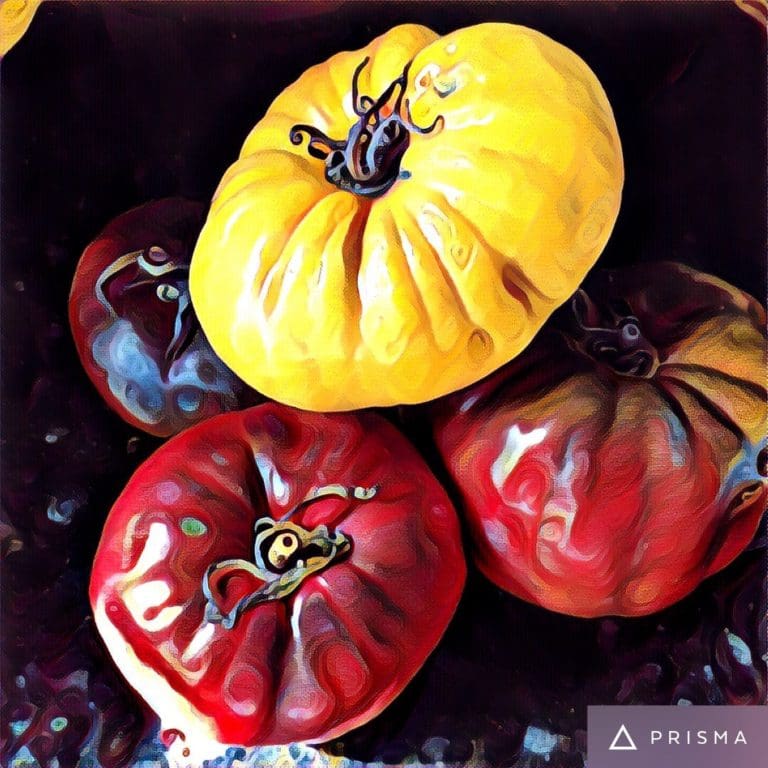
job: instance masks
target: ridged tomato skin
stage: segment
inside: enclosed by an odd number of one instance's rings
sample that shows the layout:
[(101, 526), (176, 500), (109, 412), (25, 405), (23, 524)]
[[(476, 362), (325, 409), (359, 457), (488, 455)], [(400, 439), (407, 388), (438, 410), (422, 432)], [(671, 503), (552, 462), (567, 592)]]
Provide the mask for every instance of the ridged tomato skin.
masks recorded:
[[(190, 747), (215, 755), (221, 744), (255, 745), (326, 741), (364, 723), (386, 707), (413, 677), (442, 635), (457, 605), (466, 575), (458, 523), (452, 503), (418, 454), (393, 426), (377, 415), (318, 415), (268, 403), (242, 412), (222, 415), (190, 429), (166, 443), (135, 474), (109, 514), (94, 563), (90, 597), (99, 630), (123, 675), (160, 716), (163, 728), (181, 731)], [(290, 521), (311, 530), (323, 524), (352, 542), (348, 555), (309, 575), (291, 595), (246, 609), (232, 628), (207, 620), (203, 581), (208, 567), (232, 558), (254, 559), (254, 521), (265, 516), (278, 520), (319, 487), (360, 486), (372, 492), (368, 500), (330, 497), (305, 505)], [(250, 588), (247, 579), (233, 580), (227, 588), (245, 595)]]
[[(280, 94), (248, 136), (237, 159), (220, 182), (194, 254), (190, 277), (193, 302), (216, 353), (248, 383), (276, 400), (311, 410), (330, 411), (427, 401), (473, 383), (512, 358), (525, 347), (552, 311), (572, 293), (602, 251), (618, 213), (623, 182), (622, 151), (611, 107), (597, 78), (576, 54), (535, 30), (508, 24), (482, 24), (440, 36), (418, 25), (399, 25), (358, 51), (340, 53), (310, 69)], [(339, 143), (351, 138), (361, 121), (353, 106), (353, 82), (369, 105), (401, 76), (405, 78), (377, 119), (385, 121), (400, 113), (410, 135), (390, 186), (373, 197), (339, 185), (327, 174), (327, 162), (308, 153), (309, 136), (318, 130)], [(374, 152), (357, 160), (366, 168), (377, 163)]]
[(622, 374), (584, 353), (575, 342), (573, 319), (548, 325), (523, 355), (487, 379), (437, 404), (432, 413), (437, 444), (447, 467), (460, 490), (471, 533), (474, 559), (486, 576), (511, 593), (551, 610), (582, 617), (649, 614), (680, 600), (708, 576), (725, 567), (751, 542), (768, 501), (766, 457), (765, 311), (755, 299), (717, 279), (673, 263), (657, 263), (597, 274), (588, 282), (587, 293), (595, 304), (583, 338), (596, 337), (604, 355), (615, 356), (615, 337), (600, 335), (601, 317), (629, 317), (657, 358), (641, 375)]
[(188, 271), (193, 247), (206, 214), (203, 204), (182, 198), (164, 198), (146, 203), (114, 217), (85, 249), (75, 271), (69, 297), (69, 319), (75, 345), (83, 367), (102, 398), (128, 423), (158, 437), (167, 437), (210, 416), (258, 402), (260, 398), (217, 358), (200, 327), (189, 300)]

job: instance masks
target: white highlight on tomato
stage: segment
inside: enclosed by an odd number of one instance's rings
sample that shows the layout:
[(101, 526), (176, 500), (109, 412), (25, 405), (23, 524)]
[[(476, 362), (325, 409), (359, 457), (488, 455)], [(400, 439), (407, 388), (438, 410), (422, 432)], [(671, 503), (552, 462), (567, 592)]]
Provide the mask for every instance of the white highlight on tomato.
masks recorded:
[(263, 685), (262, 675), (253, 669), (241, 673), (239, 665), (235, 663), (228, 670), (221, 689), (223, 701), (228, 710), (243, 718), (253, 717), (259, 709), (257, 703), (247, 691), (251, 690), (258, 691)]
[[(306, 114), (308, 119), (305, 122), (316, 127), (323, 132), (326, 133), (330, 130), (332, 117), (327, 111), (317, 104), (308, 104)], [(350, 117), (354, 117), (355, 113), (352, 107), (352, 94), (350, 89), (345, 95), (342, 100), (342, 104), (347, 113)]]
[(500, 521), (493, 519), (483, 520), (483, 528), (488, 542), (494, 550), (502, 554), (506, 554), (509, 548), (508, 533), (506, 528)]
[(161, 580), (155, 580), (134, 585), (128, 588), (123, 595), (124, 602), (132, 614), (136, 619), (140, 619), (148, 609), (158, 607), (164, 603), (171, 594), (170, 588), (166, 582)]
[(111, 577), (106, 586), (112, 587), (115, 583), (120, 583), (119, 592), (124, 603), (136, 623), (144, 629), (151, 632), (163, 629), (170, 625), (183, 610), (183, 606), (165, 606), (150, 621), (144, 617), (147, 610), (160, 607), (171, 596), (171, 589), (165, 581), (157, 580), (141, 583), (141, 578), (155, 565), (163, 560), (170, 550), (171, 542), (168, 527), (164, 523), (156, 522), (151, 524), (147, 538), (138, 560), (132, 569), (124, 574), (118, 573)]
[[(176, 620), (183, 610), (181, 605), (164, 606), (152, 620), (145, 619), (144, 614), (149, 608), (158, 608), (171, 597), (172, 590), (165, 580), (154, 580), (142, 583), (141, 579), (151, 568), (165, 559), (170, 551), (171, 539), (169, 528), (164, 522), (153, 522), (150, 526), (144, 546), (134, 567), (129, 572), (115, 574), (105, 586), (95, 608), (95, 618), (98, 629), (119, 669), (131, 685), (145, 696), (151, 693), (151, 706), (159, 716), (164, 728), (174, 728), (186, 733), (185, 746), (207, 758), (222, 754), (222, 746), (217, 740), (215, 722), (201, 713), (171, 687), (161, 675), (139, 660), (127, 640), (107, 616), (104, 596), (116, 588), (138, 627), (150, 632), (166, 628)], [(172, 662), (176, 653), (165, 643), (159, 647), (164, 656)]]
[[(389, 302), (394, 292), (394, 286), (389, 270), (387, 258), (388, 245), (382, 237), (377, 237), (371, 246), (367, 269), (360, 271), (358, 278), (358, 290), (364, 307), (374, 305), (378, 302)], [(374, 329), (378, 329), (382, 322), (380, 319)], [(374, 238), (369, 238), (367, 242), (371, 242)]]
[(515, 423), (507, 430), (504, 446), (491, 466), (491, 478), (494, 486), (503, 497), (503, 488), (507, 479), (527, 450), (543, 442), (549, 431), (543, 427), (535, 428), (529, 432), (523, 432)]
[(272, 491), (276, 500), (284, 500), (287, 496), (288, 488), (278, 473), (274, 472), (272, 475)]
[[(288, 709), (287, 713), (287, 717), (294, 721), (301, 723), (308, 719), (315, 717), (321, 711), (321, 707), (314, 707), (307, 706), (303, 707), (293, 707)], [(310, 693), (307, 700), (310, 702), (315, 698), (314, 693)]]
[(300, 593), (294, 601), (290, 620), (292, 635), (297, 648), (297, 649), (301, 650), (301, 636), (299, 624), (301, 611), (303, 607), (303, 597)]
[(576, 435), (569, 440), (566, 450), (563, 469), (557, 475), (555, 481), (555, 491), (553, 500), (545, 505), (543, 513), (543, 529), (550, 518), (560, 518), (563, 522), (562, 535), (559, 536), (558, 547), (563, 551), (570, 541), (571, 531), (575, 515), (576, 503), (573, 493), (572, 482), (576, 473), (576, 464), (575, 449)]
[(183, 610), (183, 606), (176, 605), (174, 606), (167, 606), (162, 608), (156, 617), (151, 620), (141, 620), (137, 619), (137, 623), (149, 632), (154, 632), (159, 631), (168, 627), (176, 620)]
[(125, 531), (124, 546), (122, 551), (121, 564), (121, 571), (129, 567), (131, 554), (134, 548), (134, 542), (137, 526), (141, 518), (141, 514), (134, 514), (127, 523)]
[(459, 413), (463, 414), (467, 412), (479, 401), (480, 397), (479, 395), (471, 395), (465, 399), (462, 403), (459, 408)]
[(189, 701), (171, 687), (165, 678), (138, 658), (127, 640), (108, 618), (105, 609), (105, 601), (103, 596), (98, 600), (94, 613), (96, 625), (116, 664), (130, 685), (146, 698), (150, 698), (152, 708), (160, 717), (162, 729), (177, 729), (186, 735), (183, 746), (190, 749), (192, 756), (199, 756), (195, 764), (185, 760), (184, 765), (201, 764), (204, 758), (212, 759), (222, 754), (226, 746), (217, 740), (215, 721), (192, 706)]
[[(242, 216), (248, 211), (248, 207), (242, 206), (234, 211), (232, 215), (228, 219), (221, 236), (220, 246), (223, 250), (227, 246), (232, 230)], [(258, 255), (260, 260), (261, 247), (259, 245)], [(263, 246), (263, 239), (260, 244)]]
[(436, 180), (430, 181), (430, 187), (443, 195), (448, 203), (452, 206), (457, 206), (465, 196), (465, 191), (454, 186)]
[(425, 238), (436, 253), (440, 254), (448, 252), (451, 244), (458, 239), (456, 228), (449, 215), (434, 203), (425, 203), (417, 216), (417, 221)]
[(221, 454), (217, 452), (213, 452), (211, 455), (212, 460), (219, 466), (226, 467), (228, 464), (227, 458)]
[[(263, 296), (258, 301), (254, 301), (254, 287), (257, 283), (257, 277), (262, 264), (262, 253), (267, 241), (267, 237), (261, 237), (254, 244), (250, 253), (248, 262), (244, 271), (242, 283), (243, 289), (236, 300), (236, 318), (233, 328), (233, 343), (242, 334), (249, 333), (256, 319), (266, 346), (272, 344), (272, 334), (268, 333), (268, 323), (260, 309), (263, 305)], [(231, 214), (230, 220), (226, 226), (225, 233), (229, 232), (233, 223), (233, 218)], [(238, 218), (247, 211), (245, 207), (234, 215)], [(224, 247), (223, 241), (220, 247)]]
[(165, 581), (156, 580), (130, 586), (124, 590), (122, 597), (124, 603), (138, 626), (149, 632), (155, 632), (166, 628), (172, 624), (182, 611), (183, 607), (179, 605), (163, 607), (153, 619), (145, 619), (146, 612), (150, 609), (160, 607), (171, 596), (171, 589)]
[(215, 633), (215, 626), (212, 622), (205, 621), (196, 632), (181, 657), (181, 662), (185, 665), (198, 656), (208, 647)]
[(165, 481), (157, 485), (156, 490), (157, 497), (160, 502), (167, 505), (173, 505), (181, 496), (181, 489), (178, 484), (173, 481)]
[(465, 107), (451, 112), (451, 128), (454, 130), (463, 130), (491, 124), (496, 118), (495, 114), (491, 109), (482, 115), (477, 115), (477, 108)]
[(569, 559), (588, 560), (570, 547), (572, 527), (576, 516), (577, 504), (573, 491), (574, 480), (586, 472), (589, 464), (589, 456), (584, 450), (576, 451), (579, 436), (575, 433), (570, 438), (566, 448), (562, 469), (554, 479), (553, 494), (544, 507), (538, 534), (537, 555), (542, 565), (552, 573), (563, 573), (560, 558), (555, 558), (549, 547), (554, 546), (561, 552), (569, 551)]
[(270, 489), (273, 496), (278, 502), (287, 500), (289, 489), (275, 468), (269, 457), (261, 453), (254, 454), (254, 460), (265, 488)]
[(134, 567), (122, 577), (124, 581), (131, 581), (136, 580), (145, 574), (150, 568), (164, 559), (170, 550), (171, 540), (167, 525), (159, 522), (154, 522), (150, 526), (146, 542), (139, 558)]

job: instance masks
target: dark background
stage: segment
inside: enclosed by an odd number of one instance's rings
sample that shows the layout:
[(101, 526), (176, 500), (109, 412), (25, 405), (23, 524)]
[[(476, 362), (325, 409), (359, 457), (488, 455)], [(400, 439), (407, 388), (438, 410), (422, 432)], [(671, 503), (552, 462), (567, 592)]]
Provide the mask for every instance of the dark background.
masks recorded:
[[(503, 20), (535, 27), (581, 54), (603, 83), (615, 112), (625, 156), (626, 183), (621, 213), (601, 265), (672, 259), (712, 272), (764, 300), (766, 280), (766, 34), (756, 21), (725, 0), (719, 2), (289, 3), (44, 3), (24, 37), (0, 64), (0, 163), (2, 331), (2, 734), (4, 760), (32, 756), (43, 766), (125, 765), (159, 750), (151, 738), (155, 724), (111, 665), (92, 626), (86, 596), (89, 566), (107, 511), (130, 474), (159, 443), (124, 424), (101, 402), (79, 365), (65, 318), (69, 286), (80, 252), (111, 218), (150, 199), (176, 194), (207, 201), (246, 135), (274, 97), (306, 68), (342, 49), (358, 48), (399, 22), (421, 22), (441, 33), (482, 21)], [(327, 748), (356, 759), (398, 762), (414, 754), (427, 764), (439, 759), (513, 766), (583, 766), (587, 703), (750, 703), (765, 702), (765, 548), (760, 538), (751, 551), (676, 607), (646, 619), (582, 621), (549, 614), (501, 593), (472, 572), (464, 601), (443, 643), (401, 698), (376, 720)], [(422, 425), (415, 416), (404, 427), (431, 459)], [(753, 662), (743, 663), (736, 636), (750, 649)]]

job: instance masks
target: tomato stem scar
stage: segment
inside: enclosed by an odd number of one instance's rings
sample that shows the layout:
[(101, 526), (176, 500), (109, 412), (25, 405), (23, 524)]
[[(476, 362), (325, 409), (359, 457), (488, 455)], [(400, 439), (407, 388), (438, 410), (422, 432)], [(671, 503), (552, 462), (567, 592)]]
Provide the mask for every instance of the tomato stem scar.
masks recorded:
[[(264, 517), (257, 520), (254, 527), (255, 537), (253, 562), (242, 559), (223, 560), (210, 566), (203, 577), (202, 590), (206, 599), (205, 620), (211, 623), (219, 623), (228, 629), (233, 628), (242, 613), (261, 603), (285, 598), (297, 589), (308, 576), (328, 567), (351, 550), (351, 539), (340, 531), (330, 532), (325, 524), (310, 530), (292, 522), (288, 519), (312, 503), (329, 498), (354, 499), (358, 501), (368, 501), (376, 495), (378, 487), (348, 487), (340, 485), (330, 485), (313, 489), (308, 495), (280, 520)], [(258, 579), (264, 584), (237, 602), (229, 611), (224, 611), (221, 603), (228, 581), (239, 575)]]
[(653, 376), (659, 363), (657, 350), (643, 333), (639, 319), (633, 315), (629, 306), (608, 306), (608, 318), (603, 316), (597, 306), (583, 289), (579, 289), (574, 296), (572, 302), (572, 309), (578, 328), (577, 348), (585, 354), (622, 375), (649, 378)]
[(409, 99), (405, 98), (410, 62), (404, 69), (401, 75), (393, 81), (376, 100), (359, 92), (359, 76), (370, 60), (367, 56), (355, 69), (352, 82), (352, 102), (357, 121), (351, 126), (346, 140), (333, 140), (313, 125), (295, 124), (289, 134), (291, 143), (300, 145), (305, 133), (308, 137), (307, 153), (311, 156), (325, 161), (325, 176), (328, 181), (343, 190), (367, 197), (376, 197), (385, 193), (401, 177), (400, 164), (410, 142), (410, 133), (429, 134), (445, 119), (439, 115), (427, 129), (416, 126), (411, 119)]
[(177, 260), (159, 246), (152, 246), (148, 248), (124, 254), (103, 270), (95, 284), (96, 297), (112, 318), (117, 318), (119, 314), (115, 307), (131, 292), (154, 286), (156, 298), (164, 304), (170, 305), (174, 315), (172, 336), (164, 351), (166, 369), (181, 356), (191, 342), (197, 331), (197, 322), (194, 316), (187, 288), (189, 266), (181, 260)]

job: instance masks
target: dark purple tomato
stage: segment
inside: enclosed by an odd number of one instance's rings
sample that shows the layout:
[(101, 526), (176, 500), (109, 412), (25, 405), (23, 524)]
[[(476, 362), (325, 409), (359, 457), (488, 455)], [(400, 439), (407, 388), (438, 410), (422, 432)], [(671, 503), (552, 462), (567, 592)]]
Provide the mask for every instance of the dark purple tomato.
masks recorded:
[(169, 436), (208, 417), (258, 401), (255, 395), (216, 356), (201, 330), (189, 298), (188, 269), (192, 250), (206, 212), (202, 204), (172, 197), (145, 204), (116, 217), (85, 250), (76, 269), (69, 300), (69, 318), (76, 346), (83, 366), (101, 395), (127, 422), (159, 437)]

